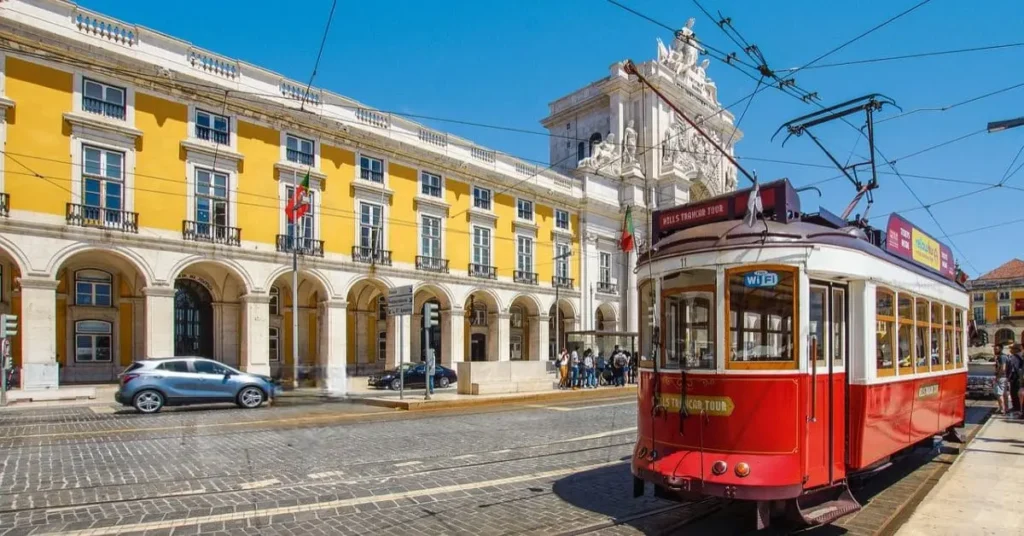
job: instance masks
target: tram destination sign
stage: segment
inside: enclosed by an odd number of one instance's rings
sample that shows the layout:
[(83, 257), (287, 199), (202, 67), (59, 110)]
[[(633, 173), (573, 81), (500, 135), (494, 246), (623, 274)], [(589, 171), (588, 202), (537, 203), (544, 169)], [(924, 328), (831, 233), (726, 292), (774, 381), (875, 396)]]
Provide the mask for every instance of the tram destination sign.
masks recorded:
[[(701, 201), (658, 211), (654, 215), (654, 236), (659, 239), (673, 232), (710, 223), (729, 220), (740, 220), (746, 215), (747, 203), (752, 188), (747, 189)], [(800, 212), (799, 196), (786, 178), (761, 185), (760, 193), (765, 216), (772, 216), (777, 221), (788, 222), (789, 215)]]
[(891, 253), (929, 269), (951, 280), (955, 280), (955, 267), (953, 257), (949, 247), (933, 238), (899, 215), (893, 214), (889, 216), (886, 238), (886, 250)]

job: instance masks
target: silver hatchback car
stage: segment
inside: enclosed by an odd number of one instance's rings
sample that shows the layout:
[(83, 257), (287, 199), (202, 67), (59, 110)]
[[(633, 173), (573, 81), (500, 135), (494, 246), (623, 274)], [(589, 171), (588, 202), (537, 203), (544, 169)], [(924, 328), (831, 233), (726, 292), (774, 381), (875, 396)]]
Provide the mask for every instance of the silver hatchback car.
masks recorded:
[(120, 376), (120, 385), (114, 400), (123, 405), (133, 407), (142, 413), (155, 413), (165, 406), (226, 402), (232, 402), (244, 408), (257, 408), (267, 400), (280, 395), (280, 387), (268, 376), (245, 373), (213, 360), (196, 357), (177, 357), (171, 358), (139, 360), (129, 366)]

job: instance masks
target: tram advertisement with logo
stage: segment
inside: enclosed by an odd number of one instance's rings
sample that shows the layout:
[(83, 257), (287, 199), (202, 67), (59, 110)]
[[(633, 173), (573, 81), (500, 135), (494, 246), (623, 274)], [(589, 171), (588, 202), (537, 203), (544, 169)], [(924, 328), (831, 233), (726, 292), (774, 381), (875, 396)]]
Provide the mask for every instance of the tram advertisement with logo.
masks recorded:
[(784, 513), (806, 524), (828, 523), (860, 508), (846, 484), (850, 475), (877, 470), (893, 458), (940, 433), (952, 436), (964, 420), (968, 297), (948, 248), (898, 215), (890, 219), (887, 230), (872, 229), (863, 221), (848, 221), (825, 210), (803, 214), (798, 193), (786, 179), (760, 185), (762, 212), (746, 219), (752, 189), (652, 213), (653, 246), (638, 261), (641, 360), (637, 441), (631, 462), (637, 494), (653, 488), (655, 495), (679, 500), (710, 496), (756, 502), (759, 522)]

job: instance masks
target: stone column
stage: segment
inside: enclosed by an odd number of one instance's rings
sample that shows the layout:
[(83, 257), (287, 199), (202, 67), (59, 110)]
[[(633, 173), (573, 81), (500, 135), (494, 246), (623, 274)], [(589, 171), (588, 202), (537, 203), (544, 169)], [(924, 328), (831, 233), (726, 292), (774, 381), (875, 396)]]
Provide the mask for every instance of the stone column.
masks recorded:
[(130, 297), (132, 305), (132, 360), (143, 359), (145, 356), (145, 341), (143, 335), (145, 332), (145, 299), (142, 297)]
[(242, 313), (240, 305), (235, 303), (215, 304), (215, 315), (219, 308), (220, 316), (220, 321), (218, 329), (215, 335), (219, 340), (217, 345), (219, 349), (218, 359), (229, 366), (241, 366), (239, 342), (241, 337), (239, 328)]
[(310, 363), (309, 340), (309, 325), (311, 313), (315, 314), (315, 310), (311, 311), (308, 306), (301, 305), (298, 309), (298, 332), (299, 349), (298, 353), (299, 357), (297, 361), (300, 377), (304, 377), (305, 371)]
[(170, 286), (152, 286), (143, 288), (143, 293), (145, 297), (145, 358), (174, 357), (174, 303), (175, 289)]
[(353, 314), (355, 324), (354, 335), (355, 339), (354, 350), (357, 357), (357, 364), (363, 364), (369, 363), (370, 354), (367, 341), (369, 340), (368, 330), (370, 313), (363, 311), (355, 311)]
[(591, 258), (596, 240), (592, 233), (588, 233), (588, 224), (585, 217), (581, 215), (580, 220), (581, 228), (579, 233), (580, 241), (580, 254), (577, 263), (577, 280), (580, 293), (580, 319), (583, 329), (593, 329), (585, 326), (592, 326), (593, 311), (591, 282)]
[(347, 329), (346, 325), (347, 307), (346, 302), (339, 300), (327, 300), (319, 304), (319, 312), (322, 319), (321, 328), (318, 334), (318, 350), (319, 366), (322, 372), (320, 386), (332, 396), (347, 396)]
[(442, 364), (455, 368), (455, 363), (461, 362), (465, 360), (464, 349), (465, 340), (464, 311), (461, 307), (453, 307), (441, 312), (442, 348), (443, 355), (441, 356)]
[[(58, 281), (46, 278), (24, 277), (19, 279), (21, 302), (20, 316), (18, 320), (21, 345), (22, 385), (23, 390), (33, 390), (56, 389), (60, 383), (56, 358), (56, 290)], [(69, 355), (68, 360), (75, 359)]]
[(269, 339), (270, 317), (269, 306), (270, 298), (268, 294), (257, 294), (251, 293), (242, 296), (242, 329), (239, 367), (244, 371), (257, 374), (270, 375), (269, 350)]
[(549, 315), (543, 314), (539, 315), (531, 315), (529, 325), (529, 339), (528, 360), (548, 360), (549, 328)]
[(496, 320), (497, 358), (498, 361), (508, 361), (511, 359), (510, 344), (511, 326), (510, 321), (510, 313), (503, 312), (496, 315)]

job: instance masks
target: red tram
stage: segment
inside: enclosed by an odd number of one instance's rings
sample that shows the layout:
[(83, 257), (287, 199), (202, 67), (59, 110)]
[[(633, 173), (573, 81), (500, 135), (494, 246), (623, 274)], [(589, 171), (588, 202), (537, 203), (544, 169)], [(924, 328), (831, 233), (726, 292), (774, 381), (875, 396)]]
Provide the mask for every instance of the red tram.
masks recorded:
[(966, 377), (966, 316), (969, 298), (957, 277), (949, 249), (896, 215), (890, 219), (884, 242), (881, 231), (851, 225), (829, 212), (802, 214), (798, 194), (786, 179), (761, 186), (763, 217), (752, 227), (743, 221), (751, 189), (653, 213), (652, 232), (655, 247), (639, 259), (641, 347), (646, 354), (640, 365), (638, 437), (631, 462), (636, 494), (643, 494), (645, 482), (653, 483), (657, 496), (680, 499), (710, 496), (756, 501), (760, 528), (782, 510), (809, 524), (829, 523), (860, 508), (846, 484), (851, 475), (883, 467), (892, 456), (944, 432), (952, 434), (964, 421)]

